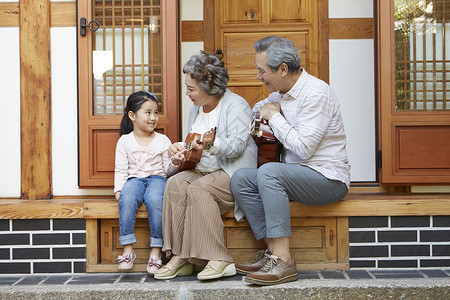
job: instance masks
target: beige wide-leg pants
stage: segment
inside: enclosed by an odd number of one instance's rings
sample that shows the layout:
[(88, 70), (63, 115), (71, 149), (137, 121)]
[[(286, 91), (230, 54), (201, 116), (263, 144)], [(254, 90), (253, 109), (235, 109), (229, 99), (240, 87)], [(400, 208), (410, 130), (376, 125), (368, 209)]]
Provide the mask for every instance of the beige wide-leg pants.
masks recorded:
[(181, 172), (169, 178), (166, 184), (163, 203), (163, 215), (162, 219), (164, 244), (163, 249), (167, 254), (171, 253), (202, 267), (208, 260), (221, 260), (233, 263), (233, 258), (224, 244), (224, 226), (221, 215), (234, 207), (234, 200), (230, 186), (230, 178), (225, 171), (220, 170), (207, 174), (193, 170)]

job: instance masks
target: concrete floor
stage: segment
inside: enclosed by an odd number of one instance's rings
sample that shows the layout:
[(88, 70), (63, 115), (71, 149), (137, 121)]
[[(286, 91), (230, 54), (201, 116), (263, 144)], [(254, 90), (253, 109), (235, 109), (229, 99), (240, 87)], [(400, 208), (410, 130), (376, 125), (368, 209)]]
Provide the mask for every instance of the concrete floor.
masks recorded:
[(68, 274), (16, 275), (0, 275), (0, 299), (212, 299), (216, 300), (229, 299), (355, 299), (450, 299), (450, 269), (424, 269), (420, 270), (358, 270), (336, 271), (299, 271), (299, 281), (267, 287), (260, 287), (246, 283), (240, 275), (207, 282), (199, 282), (195, 275), (180, 277), (165, 281), (156, 280), (145, 273), (120, 273)]

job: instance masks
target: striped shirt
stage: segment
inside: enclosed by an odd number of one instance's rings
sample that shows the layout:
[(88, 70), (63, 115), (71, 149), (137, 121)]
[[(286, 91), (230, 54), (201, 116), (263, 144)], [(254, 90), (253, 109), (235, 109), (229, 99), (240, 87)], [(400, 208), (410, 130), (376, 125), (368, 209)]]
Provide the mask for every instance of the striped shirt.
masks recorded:
[(272, 116), (269, 123), (276, 137), (284, 146), (281, 161), (287, 163), (295, 163), (307, 166), (319, 172), (327, 178), (344, 182), (349, 188), (350, 182), (350, 168), (348, 161), (346, 147), (346, 137), (340, 110), (340, 106), (336, 97), (328, 84), (310, 75), (303, 69), (302, 74), (292, 88), (285, 95), (278, 92), (271, 93), (268, 98), (257, 103), (253, 108), (253, 112), (258, 112), (265, 103), (279, 103), (282, 111)]

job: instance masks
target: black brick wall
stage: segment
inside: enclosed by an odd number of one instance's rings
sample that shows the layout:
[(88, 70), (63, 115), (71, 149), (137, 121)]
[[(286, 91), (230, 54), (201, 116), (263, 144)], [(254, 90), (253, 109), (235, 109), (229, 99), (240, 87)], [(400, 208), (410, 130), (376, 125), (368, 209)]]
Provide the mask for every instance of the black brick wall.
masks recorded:
[(50, 233), (48, 234), (34, 234), (33, 237), (33, 245), (50, 245), (65, 244), (69, 244), (70, 242), (70, 233), (60, 234), (54, 233)]
[(404, 231), (397, 230), (393, 231), (378, 231), (378, 242), (417, 242), (417, 231), (410, 231), (412, 230)]
[(433, 226), (436, 227), (449, 227), (450, 229), (450, 216), (434, 216), (433, 219)]
[(433, 256), (446, 256), (450, 257), (450, 245), (433, 245), (432, 248), (432, 252)]
[(34, 272), (37, 273), (70, 273), (71, 271), (71, 263), (69, 262), (42, 262), (37, 262), (35, 263), (34, 264)]
[[(450, 267), (450, 236), (450, 216), (435, 216), (389, 217), (349, 217), (350, 268), (433, 268)], [(86, 244), (85, 220), (79, 219), (55, 219), (53, 220), (0, 220), (0, 274), (57, 273), (84, 273), (86, 266)]]
[(387, 227), (388, 225), (388, 217), (349, 217), (349, 227), (352, 228), (370, 228), (383, 227)]
[(420, 241), (423, 242), (435, 242), (450, 241), (450, 230), (435, 230), (437, 231), (429, 230), (424, 230), (420, 232)]
[(44, 219), (46, 220), (36, 220), (32, 219), (34, 220), (12, 220), (13, 231), (29, 231), (46, 230), (50, 230), (50, 220)]
[(85, 230), (86, 226), (86, 223), (84, 219), (54, 219), (53, 222), (53, 229), (56, 230)]
[(429, 227), (430, 225), (430, 218), (426, 216), (394, 216), (396, 217), (391, 217), (391, 227)]
[(53, 251), (53, 258), (58, 259), (62, 259), (69, 258), (67, 259), (80, 258), (86, 258), (86, 248), (84, 247), (76, 248), (72, 247), (70, 248), (54, 248)]
[(350, 257), (384, 257), (388, 256), (388, 246), (350, 246)]
[(0, 245), (29, 245), (30, 243), (30, 238), (29, 234), (13, 234), (7, 233), (9, 234), (0, 234)]
[(349, 232), (349, 238), (355, 243), (374, 242), (375, 242), (375, 232), (373, 231), (361, 231), (357, 232)]
[(9, 230), (9, 220), (0, 220), (0, 231), (5, 231)]
[(49, 259), (50, 257), (50, 249), (46, 248), (32, 248), (22, 249), (18, 248), (20, 249), (13, 249), (13, 259)]
[(46, 219), (44, 220), (0, 220), (0, 274), (19, 274), (42, 273), (84, 273), (86, 268), (86, 223), (84, 219), (56, 219), (50, 220)]
[(2, 263), (0, 264), (1, 274), (29, 274), (31, 271), (31, 267), (30, 263), (25, 263), (5, 262), (7, 263)]
[(395, 216), (391, 217), (349, 217), (350, 267), (353, 268), (437, 268), (450, 266), (450, 245), (445, 244), (450, 242), (450, 216)]

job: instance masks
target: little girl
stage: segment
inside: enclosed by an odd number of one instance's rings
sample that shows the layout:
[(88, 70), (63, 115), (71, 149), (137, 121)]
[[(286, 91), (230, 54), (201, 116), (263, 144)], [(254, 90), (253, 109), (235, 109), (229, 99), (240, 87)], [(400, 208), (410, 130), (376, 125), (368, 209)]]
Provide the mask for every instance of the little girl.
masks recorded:
[[(148, 213), (148, 217), (151, 234), (150, 243), (151, 251), (147, 266), (147, 272), (152, 275), (162, 266), (161, 249), (163, 245), (162, 234), (162, 206), (164, 190), (168, 175), (174, 174), (178, 168), (170, 161), (167, 150), (171, 143), (168, 137), (154, 131), (159, 120), (158, 111), (158, 100), (153, 93), (141, 91), (131, 94), (128, 98), (124, 114), (120, 126), (120, 138), (117, 143), (115, 161), (115, 184), (114, 189), (115, 197), (119, 202), (120, 243), (123, 247), (123, 254), (118, 257), (119, 265), (119, 270), (126, 270), (132, 268), (136, 255), (133, 249), (133, 244), (137, 241), (134, 233), (137, 209), (144, 202)], [(179, 163), (175, 158), (174, 163)]]

